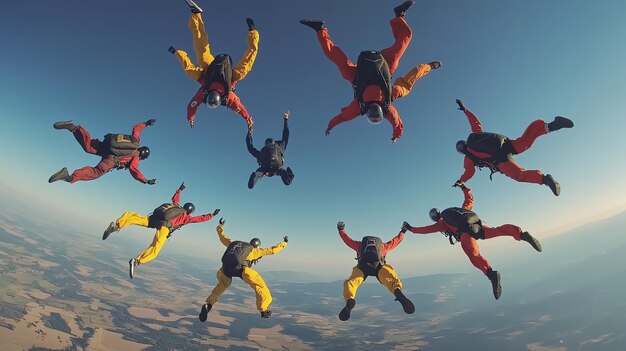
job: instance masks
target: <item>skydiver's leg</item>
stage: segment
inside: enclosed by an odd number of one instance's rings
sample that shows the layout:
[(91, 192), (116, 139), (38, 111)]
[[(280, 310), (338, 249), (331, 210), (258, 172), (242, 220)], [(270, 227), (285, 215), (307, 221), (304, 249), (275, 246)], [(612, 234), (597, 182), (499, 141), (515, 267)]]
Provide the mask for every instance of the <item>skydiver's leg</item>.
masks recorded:
[(385, 263), (378, 273), (378, 278), (381, 284), (383, 285), (393, 294), (396, 289), (402, 289), (402, 283), (400, 279), (391, 265)]
[(290, 168), (284, 169), (285, 168), (280, 168), (276, 173), (280, 176), (282, 180), (285, 185), (290, 185), (294, 177), (294, 175)]
[(272, 301), (272, 297), (270, 291), (262, 278), (254, 269), (248, 267), (244, 267), (242, 274), (242, 279), (255, 291), (256, 297), (256, 304), (257, 308), (261, 313), (267, 310)]
[(537, 138), (548, 133), (548, 128), (546, 122), (539, 119), (534, 121), (527, 127), (522, 136), (516, 139), (511, 139), (510, 141), (516, 153), (519, 154), (529, 149)]
[(152, 260), (157, 257), (160, 251), (167, 239), (169, 233), (169, 229), (165, 226), (161, 226), (157, 231), (150, 246), (141, 254), (135, 257), (139, 264), (143, 264), (148, 262)]
[(183, 69), (188, 77), (195, 81), (199, 80), (203, 72), (203, 68), (194, 65), (186, 52), (182, 50), (176, 50), (174, 54), (181, 64)]
[(255, 186), (256, 182), (264, 176), (264, 172), (260, 170), (262, 169), (260, 168), (259, 167), (256, 171), (251, 173), (248, 183), (248, 188), (251, 189)]
[(543, 175), (541, 171), (537, 170), (526, 170), (518, 165), (511, 157), (509, 160), (505, 162), (498, 163), (497, 167), (502, 173), (511, 178), (519, 182), (525, 182), (539, 184), (543, 184)]
[(82, 126), (79, 125), (71, 131), (73, 134), (78, 143), (79, 143), (85, 152), (91, 154), (97, 154), (99, 148), (101, 143), (98, 139), (92, 139), (89, 132), (85, 130)]
[(258, 51), (259, 37), (259, 33), (256, 29), (248, 31), (247, 40), (248, 48), (242, 57), (233, 71), (232, 79), (235, 83), (239, 81), (244, 79), (251, 70), (255, 61)]
[(473, 265), (480, 270), (486, 275), (487, 274), (487, 270), (491, 268), (487, 260), (480, 254), (480, 250), (476, 239), (464, 232), (461, 236), (461, 245), (463, 250), (466, 254), (470, 260)]
[(354, 266), (351, 274), (348, 279), (344, 281), (343, 292), (343, 296), (346, 301), (349, 299), (355, 299), (357, 291), (359, 287), (363, 282), (365, 278), (363, 271), (356, 266)]
[(211, 305), (214, 305), (220, 297), (230, 285), (233, 279), (225, 276), (221, 267), (217, 274), (217, 280), (218, 282), (216, 286), (212, 291), (210, 295), (207, 297), (206, 302)]
[(213, 55), (211, 53), (207, 35), (201, 13), (192, 13), (189, 23), (189, 27), (191, 32), (193, 36), (193, 42), (194, 50), (196, 54), (196, 61), (202, 69), (206, 68), (214, 59)]
[(507, 224), (493, 228), (482, 224), (482, 226), (484, 233), (484, 239), (488, 239), (501, 236), (512, 236), (515, 240), (520, 241), (520, 236), (522, 232), (521, 228), (515, 225), (511, 224)]
[(410, 93), (416, 81), (420, 79), (426, 75), (430, 72), (432, 68), (429, 64), (420, 64), (419, 66), (415, 67), (404, 76), (398, 78), (394, 83), (392, 90), (391, 99), (394, 100), (407, 95)]
[(120, 217), (116, 221), (116, 225), (117, 223), (119, 229), (123, 228), (130, 225), (136, 225), (146, 227), (148, 226), (148, 216), (142, 215), (132, 212), (126, 212)]
[(351, 83), (355, 80), (356, 69), (356, 65), (350, 61), (342, 50), (333, 43), (329, 36), (328, 30), (324, 28), (317, 32), (317, 36), (324, 53), (338, 68), (343, 78), (347, 80)]
[(76, 170), (71, 174), (71, 178), (70, 183), (74, 183), (78, 181), (88, 181), (96, 179), (100, 177), (114, 168), (115, 164), (112, 158), (108, 157), (102, 159), (99, 164), (95, 167), (85, 167)]
[(389, 67), (390, 72), (392, 75), (395, 71), (402, 56), (411, 42), (412, 36), (412, 32), (404, 18), (405, 17), (395, 17), (390, 22), (390, 23), (395, 41), (393, 45), (388, 48), (382, 50), (381, 53), (387, 62)]

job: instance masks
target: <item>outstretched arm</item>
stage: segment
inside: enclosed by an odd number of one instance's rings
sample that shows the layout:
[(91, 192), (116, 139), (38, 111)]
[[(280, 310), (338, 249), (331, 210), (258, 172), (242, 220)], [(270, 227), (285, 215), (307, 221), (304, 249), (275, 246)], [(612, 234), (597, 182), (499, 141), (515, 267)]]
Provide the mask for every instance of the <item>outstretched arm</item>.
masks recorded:
[(404, 238), (404, 231), (400, 231), (396, 236), (382, 246), (381, 251), (381, 255), (385, 256), (387, 252), (390, 251), (396, 247), (401, 243)]
[(172, 203), (176, 205), (177, 205), (180, 203), (180, 199), (181, 193), (186, 187), (183, 182), (176, 191), (172, 198)]
[(202, 103), (204, 91), (204, 87), (202, 86), (201, 86), (188, 104), (187, 109), (187, 119), (189, 123), (191, 128), (193, 128), (195, 124), (195, 118), (196, 112), (199, 107)]
[(358, 251), (361, 243), (350, 238), (346, 231), (344, 229), (345, 226), (343, 222), (339, 222), (337, 226), (338, 226), (339, 235), (346, 245), (356, 251)]
[(464, 158), (464, 173), (460, 176), (459, 181), (462, 182), (466, 182), (470, 179), (472, 178), (475, 173), (475, 164), (473, 160), (466, 156)]
[(223, 223), (220, 223), (216, 228), (219, 240), (225, 246), (229, 246), (232, 242), (232, 240), (226, 236), (226, 235), (224, 232)]
[(140, 141), (140, 135), (143, 130), (147, 125), (147, 123), (146, 122), (142, 122), (133, 126), (132, 132), (132, 136), (138, 141)]
[(226, 106), (246, 120), (249, 130), (251, 130), (254, 123), (250, 115), (245, 107), (241, 102), (238, 96), (232, 91), (228, 95)]
[(464, 194), (464, 201), (462, 207), (463, 208), (467, 210), (472, 210), (474, 203), (474, 198), (471, 189), (465, 186), (466, 185), (462, 185), (460, 186)]
[(283, 241), (283, 242), (269, 248), (262, 249), (256, 248), (253, 249), (247, 257), (247, 260), (255, 260), (260, 258), (264, 256), (276, 254), (287, 246), (287, 242)]
[(468, 119), (472, 132), (477, 133), (481, 132), (483, 131), (481, 123), (475, 115), (470, 111), (466, 109), (466, 110), (463, 111)]
[(333, 128), (339, 124), (352, 120), (356, 118), (360, 115), (360, 110), (358, 102), (355, 98), (349, 105), (341, 109), (341, 112), (330, 120), (326, 132), (327, 136)]
[(289, 130), (288, 123), (289, 111), (285, 111), (283, 117), (284, 115), (284, 123), (281, 141), (281, 148), (285, 151), (287, 147), (289, 136)]
[(139, 157), (133, 157), (131, 161), (130, 160), (129, 171), (133, 178), (142, 183), (147, 183), (147, 179), (145, 177), (141, 172), (138, 167), (139, 167)]
[(256, 158), (258, 158), (260, 154), (260, 151), (255, 148), (253, 144), (253, 139), (252, 134), (249, 130), (246, 137), (246, 145), (249, 153)]
[(403, 123), (401, 118), (394, 106), (389, 106), (389, 109), (385, 117), (393, 127), (393, 133), (391, 141), (395, 143), (401, 136), (403, 131)]
[(436, 223), (428, 226), (418, 227), (409, 227), (408, 230), (415, 234), (427, 234), (434, 233), (447, 230), (442, 220), (441, 220)]

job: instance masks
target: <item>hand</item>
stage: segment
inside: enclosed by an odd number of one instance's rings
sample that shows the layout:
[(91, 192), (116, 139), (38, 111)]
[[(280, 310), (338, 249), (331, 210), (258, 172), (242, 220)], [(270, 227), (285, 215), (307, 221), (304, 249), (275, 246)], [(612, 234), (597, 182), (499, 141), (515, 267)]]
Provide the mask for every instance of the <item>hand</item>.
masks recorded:
[(288, 241), (288, 236), (284, 236), (283, 240), (286, 244)]
[(325, 131), (325, 136), (328, 136), (330, 133), (330, 128), (327, 128)]
[(466, 111), (466, 109), (463, 103), (460, 99), (456, 99), (456, 102), (458, 106), (458, 109), (462, 111)]
[(252, 118), (251, 116), (248, 120), (247, 118), (248, 133), (252, 133), (253, 132), (254, 120), (253, 122)]
[(402, 225), (402, 229), (401, 231), (403, 232), (410, 231), (411, 226), (408, 222), (404, 221)]
[(189, 121), (190, 127), (193, 128), (194, 128), (195, 125), (194, 120), (190, 120), (192, 121)]
[(224, 225), (225, 224), (225, 220), (222, 216), (222, 218), (220, 218), (219, 223), (220, 225)]
[(392, 143), (396, 144), (395, 143), (397, 142), (398, 138), (393, 138), (391, 139)]
[(156, 120), (157, 119), (149, 119), (149, 120), (145, 122), (147, 126), (151, 126), (155, 124)]
[(345, 223), (341, 221), (340, 220), (337, 224), (337, 229), (341, 231), (342, 229), (343, 231), (345, 227)]
[(215, 209), (213, 213), (213, 216), (216, 216), (220, 211), (220, 209)]
[(289, 110), (286, 110), (283, 114), (284, 119), (287, 120), (289, 118), (290, 112)]
[(186, 189), (186, 186), (184, 184), (184, 180), (180, 186), (179, 185), (179, 190), (183, 191), (182, 190)]
[(462, 189), (465, 189), (466, 188), (465, 184), (461, 180), (457, 180), (453, 186), (451, 187), (458, 187)]
[(156, 184), (156, 179), (150, 179), (149, 181), (148, 179), (146, 183), (150, 185), (152, 185)]

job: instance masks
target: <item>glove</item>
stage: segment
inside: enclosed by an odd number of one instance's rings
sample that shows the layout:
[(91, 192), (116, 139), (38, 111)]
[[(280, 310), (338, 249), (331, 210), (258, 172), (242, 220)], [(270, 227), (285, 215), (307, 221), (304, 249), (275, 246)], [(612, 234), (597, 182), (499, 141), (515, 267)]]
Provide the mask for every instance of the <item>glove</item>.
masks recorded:
[(325, 136), (328, 136), (330, 133), (330, 128), (327, 128), (325, 131)]
[(341, 221), (340, 220), (337, 224), (337, 229), (341, 231), (342, 229), (343, 231), (345, 227), (345, 223)]
[(452, 187), (458, 187), (462, 189), (465, 189), (466, 187), (462, 181), (459, 180), (458, 179)]
[(179, 185), (179, 190), (183, 191), (182, 190), (186, 189), (186, 186), (184, 184), (184, 180), (180, 186)]
[(195, 125), (194, 120), (190, 120), (192, 121), (189, 121), (190, 127), (193, 128), (194, 128)]
[(225, 224), (225, 220), (222, 216), (222, 218), (220, 218), (219, 223), (221, 225)]
[(248, 119), (247, 120), (248, 132), (250, 133), (254, 132), (253, 131), (254, 122), (251, 117)]
[(402, 229), (401, 231), (403, 232), (410, 231), (411, 226), (408, 222), (404, 221), (402, 225)]
[(145, 122), (147, 126), (151, 126), (155, 124), (156, 120), (157, 119), (149, 119), (149, 120)]
[(466, 109), (463, 103), (460, 99), (456, 99), (456, 103), (457, 103), (459, 107), (457, 108), (462, 111), (466, 111)]
[(290, 112), (289, 110), (286, 110), (283, 114), (284, 119), (287, 120), (289, 118)]
[(216, 209), (213, 213), (213, 216), (216, 216), (220, 211), (220, 209)]
[(288, 241), (288, 236), (284, 236), (283, 240), (286, 244)]
[(156, 184), (156, 179), (151, 179), (146, 182), (146, 183), (150, 185), (152, 185)]

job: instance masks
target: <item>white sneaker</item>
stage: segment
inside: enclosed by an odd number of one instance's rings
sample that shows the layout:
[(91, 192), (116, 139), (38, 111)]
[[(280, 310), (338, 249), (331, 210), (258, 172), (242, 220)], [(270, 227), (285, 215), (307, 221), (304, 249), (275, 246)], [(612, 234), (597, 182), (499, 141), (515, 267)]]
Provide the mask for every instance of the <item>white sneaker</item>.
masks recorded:
[(201, 8), (192, 0), (185, 0), (188, 5), (191, 8), (191, 12), (194, 13), (201, 13), (203, 12)]
[(138, 262), (135, 258), (131, 258), (129, 262), (129, 275), (131, 279), (133, 278), (134, 274), (134, 268), (139, 264)]

